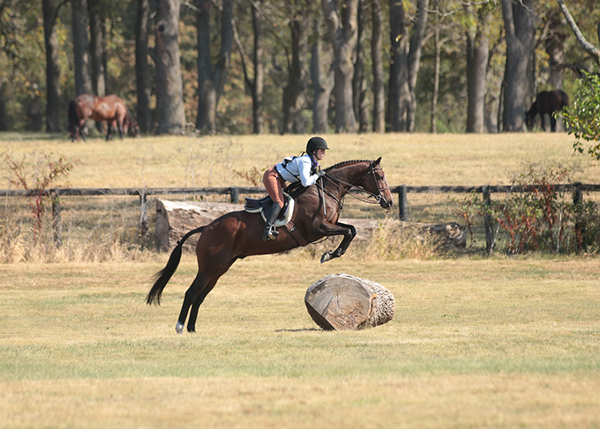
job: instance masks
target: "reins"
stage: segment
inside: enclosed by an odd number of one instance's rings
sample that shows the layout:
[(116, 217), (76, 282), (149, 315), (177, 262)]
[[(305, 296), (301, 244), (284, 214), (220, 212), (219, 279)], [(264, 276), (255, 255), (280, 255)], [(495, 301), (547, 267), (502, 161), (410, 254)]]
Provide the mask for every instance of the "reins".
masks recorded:
[[(359, 200), (368, 204), (380, 204), (382, 197), (383, 199), (382, 192), (391, 188), (389, 186), (383, 189), (379, 188), (379, 185), (375, 176), (375, 170), (382, 170), (382, 166), (374, 167), (371, 165), (368, 171), (363, 174), (358, 180), (359, 184), (369, 173), (373, 174), (374, 179), (378, 189), (379, 194), (375, 194), (365, 189), (344, 181), (340, 179), (326, 175), (322, 177), (330, 180), (334, 184), (338, 186), (339, 189), (340, 185), (348, 186), (346, 193)], [(370, 195), (366, 198), (364, 198), (351, 191), (352, 188), (356, 188), (361, 190)], [(330, 197), (339, 202), (341, 208), (342, 203), (339, 199), (323, 189), (324, 193), (326, 192)], [(371, 197), (375, 198), (375, 201), (370, 200)]]

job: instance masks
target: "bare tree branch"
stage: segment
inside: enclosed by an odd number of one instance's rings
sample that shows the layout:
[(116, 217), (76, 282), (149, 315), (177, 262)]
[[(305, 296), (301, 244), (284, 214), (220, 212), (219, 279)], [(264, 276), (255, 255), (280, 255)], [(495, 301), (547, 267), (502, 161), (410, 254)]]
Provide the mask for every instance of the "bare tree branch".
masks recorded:
[(600, 65), (600, 50), (586, 40), (572, 17), (563, 1), (564, 0), (556, 0), (564, 15), (576, 38), (584, 51), (592, 56), (597, 64)]

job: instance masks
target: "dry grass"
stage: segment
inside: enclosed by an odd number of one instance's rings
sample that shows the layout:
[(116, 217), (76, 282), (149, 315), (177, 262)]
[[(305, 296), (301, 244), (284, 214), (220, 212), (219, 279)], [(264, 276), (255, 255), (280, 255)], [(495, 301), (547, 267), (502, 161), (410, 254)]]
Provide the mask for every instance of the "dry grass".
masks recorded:
[[(257, 168), (262, 171), (284, 157), (304, 150), (308, 135), (290, 135), (190, 137), (152, 137), (117, 140), (108, 143), (101, 139), (90, 139), (89, 143), (72, 143), (65, 138), (42, 140), (33, 135), (23, 135), (21, 141), (12, 134), (0, 134), (0, 153), (7, 151), (16, 158), (34, 151), (64, 155), (68, 160), (80, 162), (71, 174), (69, 181), (73, 187), (158, 187), (250, 185), (235, 175), (235, 171), (250, 172)], [(505, 184), (526, 165), (533, 162), (560, 163), (572, 166), (577, 172), (575, 179), (590, 183), (600, 183), (600, 163), (583, 156), (575, 156), (572, 151), (573, 137), (560, 133), (524, 133), (520, 134), (476, 135), (452, 134), (398, 134), (326, 135), (331, 149), (322, 165), (327, 166), (349, 159), (374, 159), (382, 155), (384, 168), (390, 185), (468, 185)]]
[[(8, 152), (15, 161), (24, 158), (30, 162), (42, 153), (65, 156), (68, 161), (77, 162), (67, 182), (55, 186), (88, 187), (162, 187), (254, 185), (247, 177), (260, 183), (259, 172), (287, 155), (301, 152), (309, 136), (278, 136), (150, 137), (106, 142), (101, 139), (90, 139), (88, 143), (72, 143), (63, 137), (30, 134), (0, 133), (0, 153)], [(587, 157), (572, 155), (572, 137), (554, 132), (492, 135), (404, 134), (327, 135), (331, 148), (323, 165), (327, 166), (347, 159), (374, 158), (381, 156), (390, 185), (463, 185), (506, 184), (532, 162), (569, 165), (574, 174), (572, 179), (588, 183), (600, 183), (600, 163)], [(24, 200), (4, 199), (0, 209), (0, 260), (8, 262), (29, 261), (103, 261), (118, 258), (138, 258), (141, 250), (154, 247), (152, 242), (153, 228), (145, 239), (138, 237), (139, 203), (137, 197), (91, 198), (63, 197), (63, 248), (58, 252), (53, 250), (51, 233), (48, 227), (44, 248), (32, 248), (31, 215)], [(409, 220), (433, 223), (457, 221), (450, 196), (439, 194), (409, 194)], [(342, 216), (348, 218), (376, 218), (397, 217), (396, 209), (386, 212), (347, 197)], [(387, 253), (406, 257), (435, 257), (432, 247), (402, 236), (403, 249), (396, 246)], [(11, 188), (8, 179), (12, 173), (2, 165), (4, 188)], [(378, 245), (367, 254), (385, 257), (380, 251), (384, 246)], [(154, 225), (153, 199), (149, 202), (150, 226)], [(210, 200), (226, 201), (228, 196), (217, 196)], [(475, 247), (483, 246), (479, 237)], [(594, 194), (585, 198), (600, 198)]]
[[(196, 272), (194, 257), (188, 253), (165, 292), (161, 308), (143, 305), (152, 274), (164, 266), (167, 257), (145, 250), (136, 233), (139, 211), (136, 199), (71, 199), (63, 202), (64, 244), (60, 251), (31, 245), (30, 216), (24, 201), (2, 200), (0, 230), (0, 374), (0, 428), (64, 427), (93, 428), (120, 427), (158, 428), (372, 427), (600, 427), (600, 323), (599, 258), (513, 257), (438, 259), (429, 244), (381, 229), (367, 246), (352, 246), (344, 257), (322, 265), (317, 262), (321, 252), (334, 246), (327, 242), (283, 255), (250, 258), (237, 262), (218, 284), (201, 309), (196, 335), (175, 336), (174, 327), (183, 295)], [(0, 153), (7, 152), (17, 159), (36, 150), (79, 161), (68, 180), (72, 187), (159, 187), (248, 185), (235, 172), (251, 174), (303, 149), (308, 136), (157, 137), (109, 142), (69, 143), (64, 136), (0, 134)], [(507, 183), (530, 162), (564, 163), (576, 170), (575, 180), (600, 184), (600, 163), (572, 155), (572, 138), (563, 134), (488, 135), (330, 135), (326, 167), (342, 160), (381, 157), (390, 185), (474, 185)], [(313, 281), (339, 271), (370, 279), (390, 289), (396, 298), (397, 312), (393, 321), (378, 328), (357, 332), (323, 332), (310, 320), (302, 301), (306, 290)], [(439, 196), (410, 196), (411, 214), (423, 221), (454, 220)], [(366, 211), (363, 204), (347, 203), (346, 217), (385, 218), (379, 211)], [(7, 189), (9, 172), (2, 166), (0, 175)]]
[[(410, 260), (360, 263), (344, 258), (322, 265), (293, 254), (250, 258), (236, 263), (211, 293), (200, 311), (198, 334), (176, 336), (174, 326), (183, 294), (196, 272), (192, 255), (187, 255), (164, 295), (162, 308), (143, 305), (151, 274), (165, 262), (82, 264), (0, 264), (0, 427), (156, 427), (416, 427), (597, 427), (600, 423), (597, 410), (600, 405), (600, 322), (598, 318), (600, 265), (597, 259), (548, 259), (526, 258), (430, 261)], [(325, 332), (316, 328), (302, 302), (305, 291), (313, 281), (333, 272), (344, 272), (377, 281), (394, 293), (398, 310), (392, 323), (360, 332)]]

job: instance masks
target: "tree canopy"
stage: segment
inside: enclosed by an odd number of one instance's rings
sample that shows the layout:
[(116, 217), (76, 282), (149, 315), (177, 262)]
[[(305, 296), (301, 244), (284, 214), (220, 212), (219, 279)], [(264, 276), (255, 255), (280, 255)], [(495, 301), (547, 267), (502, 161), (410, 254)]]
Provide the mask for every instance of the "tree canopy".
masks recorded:
[[(351, 131), (340, 118), (357, 118), (354, 127), (361, 132), (374, 130), (375, 80), (373, 70), (383, 71), (386, 131), (395, 131), (392, 106), (408, 106), (408, 126), (398, 127), (402, 131), (430, 132), (434, 119), (436, 132), (465, 132), (470, 115), (480, 114), (470, 132), (504, 132), (503, 117), (508, 107), (521, 115), (539, 91), (560, 87), (574, 97), (583, 70), (591, 70), (596, 58), (582, 47), (560, 10), (562, 0), (538, 0), (527, 4), (533, 18), (533, 49), (517, 55), (529, 55), (517, 106), (506, 104), (507, 43), (512, 43), (502, 12), (525, 3), (514, 0), (471, 2), (460, 0), (404, 0), (401, 9), (394, 9), (395, 22), (390, 19), (392, 1), (360, 0), (341, 2), (325, 1), (317, 7), (310, 0), (292, 0), (284, 7), (271, 0), (232, 0), (231, 18), (227, 18), (227, 0), (169, 0), (181, 5), (177, 33), (181, 79), (181, 94), (186, 132), (196, 132), (199, 112), (200, 77), (198, 23), (202, 8), (210, 6), (208, 44), (212, 48), (208, 60), (215, 71), (220, 63), (224, 24), (231, 23), (236, 41), (230, 49), (229, 65), (214, 109), (215, 125), (213, 132), (233, 134), (295, 132), (310, 132), (316, 128), (315, 112), (318, 97), (328, 97), (324, 112), (329, 131)], [(158, 131), (157, 94), (162, 81), (156, 77), (157, 9), (165, 0), (54, 0), (59, 91), (49, 92), (47, 76), (43, 5), (50, 1), (0, 0), (0, 130), (41, 130), (44, 126), (51, 95), (57, 98), (58, 130), (66, 130), (68, 101), (76, 95), (73, 4), (87, 3), (91, 57), (104, 75), (106, 93), (118, 94), (134, 112), (141, 97), (147, 98), (149, 117), (148, 132)], [(595, 0), (566, 0), (566, 4), (583, 37), (595, 41), (600, 14)], [(350, 89), (350, 102), (346, 92), (327, 89), (329, 73), (335, 73), (336, 63), (348, 86), (348, 73), (354, 76)], [(140, 60), (140, 17), (142, 4), (147, 4), (147, 49)], [(149, 88), (139, 88), (143, 74), (135, 68), (146, 56)], [(487, 56), (473, 56), (484, 40), (487, 45)], [(262, 34), (260, 55), (255, 55), (257, 28)], [(484, 83), (470, 86), (470, 78), (484, 74)], [(380, 50), (381, 66), (374, 65), (374, 49)], [(258, 99), (255, 88), (257, 75), (263, 80)], [(366, 42), (381, 32), (381, 43)], [(396, 91), (399, 81), (406, 85), (406, 91)], [(408, 104), (397, 103), (400, 94), (408, 100)], [(293, 103), (286, 105), (287, 94), (293, 94)], [(360, 14), (348, 14), (356, 7)], [(414, 37), (421, 28), (423, 37)], [(399, 44), (405, 55), (393, 44)], [(316, 57), (320, 68), (314, 68)]]

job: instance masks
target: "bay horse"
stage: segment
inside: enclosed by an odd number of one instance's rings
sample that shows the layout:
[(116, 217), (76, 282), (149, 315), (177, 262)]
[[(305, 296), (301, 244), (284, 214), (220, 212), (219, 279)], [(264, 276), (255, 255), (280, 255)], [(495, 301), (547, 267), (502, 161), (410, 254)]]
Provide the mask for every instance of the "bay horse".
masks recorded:
[(540, 115), (542, 127), (545, 130), (544, 114), (549, 114), (550, 118), (552, 132), (556, 131), (556, 118), (553, 114), (559, 111), (564, 107), (569, 105), (569, 97), (563, 90), (554, 90), (552, 91), (544, 91), (537, 94), (536, 98), (529, 111), (526, 112), (526, 124), (529, 131), (533, 129), (536, 115)]
[[(185, 295), (176, 326), (177, 333), (182, 333), (189, 311), (188, 332), (194, 332), (199, 307), (214, 287), (221, 276), (225, 274), (235, 261), (248, 256), (279, 253), (312, 243), (325, 237), (342, 236), (342, 241), (336, 249), (325, 252), (321, 258), (321, 263), (340, 257), (344, 254), (356, 234), (355, 226), (338, 222), (344, 196), (354, 188), (365, 190), (383, 209), (389, 209), (393, 203), (392, 195), (379, 160), (366, 160), (346, 161), (327, 168), (326, 173), (317, 183), (308, 187), (290, 185), (285, 191), (295, 199), (293, 214), (290, 221), (281, 229), (275, 240), (261, 241), (265, 223), (260, 214), (243, 211), (230, 212), (216, 219), (209, 224), (192, 230), (184, 235), (173, 250), (165, 267), (154, 276), (156, 280), (146, 298), (146, 303), (159, 305), (162, 292), (177, 268), (181, 258), (183, 244), (193, 234), (202, 233), (196, 245), (198, 273)], [(372, 201), (356, 196), (367, 202)]]
[(85, 133), (80, 132), (88, 118), (101, 122), (107, 122), (107, 130), (106, 141), (110, 140), (112, 132), (118, 128), (120, 138), (123, 138), (124, 134), (134, 137), (139, 137), (140, 133), (140, 128), (122, 99), (115, 95), (110, 95), (103, 97), (99, 97), (86, 94), (82, 94), (70, 101), (68, 109), (69, 127), (70, 137), (72, 141), (79, 140), (80, 135), (86, 142)]

